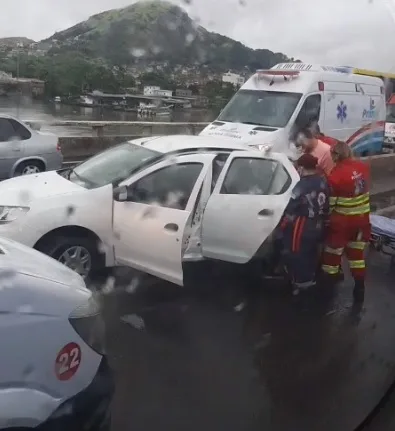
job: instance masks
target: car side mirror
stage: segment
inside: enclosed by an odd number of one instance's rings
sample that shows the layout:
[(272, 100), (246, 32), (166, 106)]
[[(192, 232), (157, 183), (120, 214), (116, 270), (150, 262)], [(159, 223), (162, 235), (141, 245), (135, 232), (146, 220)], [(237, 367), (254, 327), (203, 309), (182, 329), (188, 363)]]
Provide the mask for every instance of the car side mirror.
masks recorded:
[(121, 187), (116, 187), (113, 191), (113, 198), (115, 201), (122, 202), (128, 201), (130, 197), (130, 193), (127, 186), (119, 186)]

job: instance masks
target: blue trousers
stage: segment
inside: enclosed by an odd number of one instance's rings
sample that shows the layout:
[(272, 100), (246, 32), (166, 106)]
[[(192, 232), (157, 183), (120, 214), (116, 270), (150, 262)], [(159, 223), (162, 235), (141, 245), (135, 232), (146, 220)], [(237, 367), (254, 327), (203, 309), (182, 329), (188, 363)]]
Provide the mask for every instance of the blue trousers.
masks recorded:
[(321, 244), (323, 236), (323, 225), (321, 220), (311, 219), (304, 217), (299, 217), (292, 223), (288, 223), (283, 230), (283, 253), (284, 263), (293, 283), (296, 288), (306, 288), (315, 285), (316, 272), (319, 261), (319, 248)]

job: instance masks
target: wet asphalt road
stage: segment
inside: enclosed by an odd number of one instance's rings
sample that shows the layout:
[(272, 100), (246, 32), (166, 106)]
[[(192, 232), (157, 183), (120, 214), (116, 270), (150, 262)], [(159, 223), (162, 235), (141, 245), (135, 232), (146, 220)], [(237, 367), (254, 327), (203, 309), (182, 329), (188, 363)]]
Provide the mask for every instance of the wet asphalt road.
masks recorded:
[[(351, 307), (351, 286), (348, 280), (340, 288), (334, 301), (318, 299), (310, 296), (304, 299), (294, 298), (285, 291), (281, 284), (260, 281), (235, 267), (215, 268), (205, 265), (190, 272), (190, 289), (181, 288), (120, 268), (116, 277), (100, 285), (108, 329), (108, 351), (116, 376), (116, 391), (113, 407), (113, 431), (129, 430), (140, 431), (162, 430), (177, 431), (211, 429), (221, 431), (297, 431), (340, 431), (353, 430), (377, 403), (395, 377), (395, 287), (387, 259), (374, 255), (370, 260), (368, 291), (364, 309), (356, 310)], [(393, 431), (395, 427), (395, 395), (365, 429), (369, 431)]]

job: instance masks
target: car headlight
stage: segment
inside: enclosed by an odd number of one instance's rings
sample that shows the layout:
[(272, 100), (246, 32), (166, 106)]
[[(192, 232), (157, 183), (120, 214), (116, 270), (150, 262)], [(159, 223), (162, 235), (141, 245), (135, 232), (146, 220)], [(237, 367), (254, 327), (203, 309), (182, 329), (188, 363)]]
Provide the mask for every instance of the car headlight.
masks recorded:
[(30, 209), (29, 207), (19, 206), (0, 206), (0, 224), (3, 223), (8, 223), (14, 221), (19, 217), (22, 215), (27, 213)]
[(105, 355), (105, 324), (101, 312), (101, 306), (94, 296), (91, 296), (88, 301), (75, 309), (69, 316), (69, 321), (73, 328), (88, 346), (101, 355)]

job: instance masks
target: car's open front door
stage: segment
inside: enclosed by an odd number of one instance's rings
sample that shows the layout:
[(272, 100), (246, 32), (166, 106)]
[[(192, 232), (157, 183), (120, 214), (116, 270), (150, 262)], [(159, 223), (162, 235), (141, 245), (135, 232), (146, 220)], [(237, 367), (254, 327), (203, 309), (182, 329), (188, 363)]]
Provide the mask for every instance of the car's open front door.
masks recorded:
[(290, 198), (291, 192), (299, 177), (292, 164), (284, 154), (274, 153), (263, 153), (256, 151), (241, 152), (237, 151), (230, 155), (220, 175), (204, 212), (202, 228), (202, 243), (203, 255), (209, 258), (238, 263), (246, 263), (253, 257), (261, 245), (276, 227)]
[(178, 156), (163, 161), (141, 172), (122, 184), (127, 186), (127, 198), (122, 201), (114, 201), (114, 245), (115, 257), (118, 264), (132, 267), (183, 286), (182, 255), (187, 246), (191, 229), (191, 220), (197, 198), (204, 179), (212, 164), (215, 154), (191, 154)]

